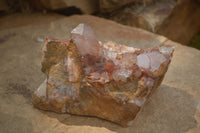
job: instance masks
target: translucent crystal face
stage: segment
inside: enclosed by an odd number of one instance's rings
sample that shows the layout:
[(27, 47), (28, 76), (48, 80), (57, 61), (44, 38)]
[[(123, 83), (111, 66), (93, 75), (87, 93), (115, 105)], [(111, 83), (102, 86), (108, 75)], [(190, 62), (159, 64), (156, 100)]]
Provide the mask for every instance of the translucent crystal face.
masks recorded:
[(91, 28), (88, 26), (84, 24), (79, 24), (78, 26), (71, 31), (71, 39), (75, 41), (75, 43), (77, 46), (78, 50), (82, 56), (89, 54), (90, 55), (98, 56), (99, 52), (99, 45), (97, 40)]
[(137, 56), (137, 65), (140, 67), (151, 70), (153, 73), (154, 71), (159, 69), (160, 65), (166, 61), (166, 57), (160, 53), (158, 52), (146, 52), (148, 53), (144, 53)]
[(143, 68), (144, 68), (148, 69), (150, 66), (150, 60), (148, 56), (149, 55), (143, 54), (139, 55), (137, 57), (137, 65)]

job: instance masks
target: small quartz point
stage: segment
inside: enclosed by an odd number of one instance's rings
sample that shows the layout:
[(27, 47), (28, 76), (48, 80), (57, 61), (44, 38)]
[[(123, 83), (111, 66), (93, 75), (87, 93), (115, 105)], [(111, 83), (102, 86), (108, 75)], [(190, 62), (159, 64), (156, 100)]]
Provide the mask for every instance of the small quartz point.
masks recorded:
[(128, 126), (132, 125), (135, 118), (138, 113), (152, 94), (153, 94), (162, 81), (170, 63), (174, 50), (174, 46), (166, 45), (145, 49), (139, 49), (117, 44), (114, 42), (98, 42), (91, 28), (84, 24), (79, 24), (76, 28), (71, 31), (71, 37), (70, 41), (51, 38), (47, 38), (43, 49), (42, 70), (47, 76), (47, 78), (41, 86), (35, 92), (33, 96), (33, 102), (34, 106), (44, 110), (48, 110), (60, 113), (68, 113), (80, 115), (93, 116), (99, 117), (119, 124), (123, 126)]
[(71, 39), (74, 40), (75, 43), (77, 47), (80, 54), (81, 55), (83, 56), (88, 54), (91, 55), (98, 56), (99, 52), (99, 44), (94, 34), (92, 29), (88, 26), (84, 24), (79, 24), (78, 26), (71, 31)]

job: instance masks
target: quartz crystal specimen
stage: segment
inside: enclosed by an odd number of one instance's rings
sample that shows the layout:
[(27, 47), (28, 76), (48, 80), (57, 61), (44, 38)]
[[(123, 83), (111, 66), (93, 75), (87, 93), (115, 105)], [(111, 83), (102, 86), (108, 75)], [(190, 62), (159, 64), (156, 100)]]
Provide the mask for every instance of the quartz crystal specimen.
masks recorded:
[(79, 24), (76, 28), (71, 31), (71, 37), (70, 41), (51, 38), (47, 38), (43, 49), (42, 70), (47, 76), (47, 78), (35, 92), (33, 96), (33, 105), (41, 109), (52, 111), (59, 113), (68, 113), (80, 115), (94, 116), (114, 122), (124, 126), (128, 126), (132, 125), (134, 119), (145, 103), (151, 95), (161, 83), (170, 63), (175, 46), (165, 45), (147, 49), (138, 49), (117, 44), (113, 42), (106, 42), (104, 43), (97, 40), (91, 28), (84, 24)]

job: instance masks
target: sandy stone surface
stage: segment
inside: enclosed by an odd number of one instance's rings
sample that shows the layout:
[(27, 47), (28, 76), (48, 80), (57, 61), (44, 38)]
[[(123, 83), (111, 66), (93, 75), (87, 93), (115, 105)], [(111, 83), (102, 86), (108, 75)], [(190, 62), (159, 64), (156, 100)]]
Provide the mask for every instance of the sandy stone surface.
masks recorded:
[[(0, 117), (0, 133), (12, 133), (16, 132), (25, 133), (59, 133), (63, 132), (72, 133), (91, 133), (95, 132), (100, 133), (109, 133), (113, 132), (120, 133), (153, 133), (183, 133), (187, 132), (192, 133), (196, 133), (200, 132), (200, 51), (193, 48), (187, 47), (171, 41), (163, 37), (139, 29), (127, 27), (108, 20), (86, 15), (87, 16), (81, 16), (63, 17), (58, 20), (50, 21), (41, 24), (35, 23), (29, 25), (0, 30)], [(36, 88), (42, 83), (46, 76), (41, 71), (41, 49), (44, 43), (44, 37), (49, 36), (65, 39), (69, 39), (69, 32), (80, 23), (86, 23), (92, 27), (99, 40), (104, 41), (112, 40), (118, 42), (118, 43), (140, 48), (144, 48), (156, 46), (163, 43), (169, 43), (175, 45), (176, 49), (170, 67), (162, 84), (155, 93), (137, 117), (133, 126), (125, 128), (105, 120), (100, 119), (93, 117), (85, 117), (66, 114), (58, 114), (39, 110), (33, 107), (31, 100), (31, 96)]]

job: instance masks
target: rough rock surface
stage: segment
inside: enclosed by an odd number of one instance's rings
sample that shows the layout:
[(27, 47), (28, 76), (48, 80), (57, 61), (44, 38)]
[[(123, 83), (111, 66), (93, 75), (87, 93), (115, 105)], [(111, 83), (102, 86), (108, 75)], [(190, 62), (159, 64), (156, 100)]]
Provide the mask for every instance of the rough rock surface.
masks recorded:
[(98, 0), (63, 0), (67, 5), (68, 7), (72, 6), (71, 7), (73, 6), (80, 9), (83, 13), (87, 14), (91, 14), (98, 11), (99, 10), (98, 5)]
[(102, 12), (110, 12), (117, 9), (121, 8), (121, 7), (126, 5), (137, 1), (138, 0), (99, 0), (99, 5), (101, 13)]
[(162, 24), (165, 19), (169, 16), (172, 10), (176, 3), (174, 0), (161, 0), (147, 4), (136, 4), (129, 6), (128, 6), (125, 8), (112, 13), (110, 19), (111, 19), (122, 24), (140, 28), (153, 32), (155, 32), (158, 26)]
[(39, 0), (37, 1), (32, 1), (34, 2), (36, 7), (38, 6), (36, 5), (41, 5), (45, 8), (49, 10), (57, 10), (70, 7), (75, 7), (79, 9), (84, 13), (89, 14), (91, 14), (97, 11), (98, 11), (98, 0)]
[(6, 0), (0, 0), (0, 11), (7, 11), (9, 8), (6, 2)]
[[(200, 92), (199, 88), (200, 84), (200, 51), (193, 48), (187, 47), (171, 41), (163, 37), (144, 31), (140, 29), (132, 28), (120, 25), (111, 21), (90, 16), (72, 16), (72, 17), (60, 19), (56, 21), (48, 22), (44, 24), (32, 24), (28, 26), (6, 29), (0, 31), (0, 74), (0, 132), (19, 132), (23, 133), (40, 132), (48, 133), (63, 132), (73, 133), (80, 132), (94, 133), (92, 132), (107, 133), (115, 132), (122, 133), (139, 133), (143, 132), (152, 133), (167, 133), (171, 132), (182, 133), (187, 132), (192, 133), (196, 133), (200, 132)], [(38, 41), (38, 36), (54, 36), (58, 38), (69, 38), (70, 31), (80, 23), (86, 23), (92, 27), (99, 40), (105, 41), (112, 40), (118, 43), (125, 44), (133, 47), (144, 48), (157, 46), (163, 43), (171, 44), (177, 46), (173, 56), (171, 64), (162, 84), (152, 96), (148, 102), (134, 122), (133, 126), (127, 128), (123, 128), (120, 126), (97, 118), (76, 116), (67, 114), (59, 114), (38, 110), (33, 107), (31, 99), (32, 92), (44, 81), (45, 75), (40, 71), (41, 66), (40, 64), (42, 55), (41, 50), (44, 42)], [(13, 22), (15, 18), (9, 20)]]
[(60, 9), (67, 8), (67, 4), (62, 0), (40, 0), (37, 2), (42, 2), (39, 4), (42, 4), (46, 9), (51, 10), (56, 10)]
[(200, 32), (200, 1), (198, 0), (178, 0), (177, 5), (176, 5), (171, 13), (163, 22), (157, 29), (157, 33), (165, 36), (169, 38), (174, 41), (181, 43), (185, 45), (190, 45), (190, 42), (193, 37)]
[(96, 116), (119, 124), (123, 126), (131, 126), (134, 119), (149, 98), (161, 83), (171, 61), (174, 49), (174, 46), (166, 45), (148, 49), (138, 49), (117, 44), (113, 42), (98, 42), (91, 28), (84, 24), (80, 24), (71, 31), (71, 37), (70, 41), (51, 38), (48, 37), (43, 48), (42, 71), (47, 75), (47, 79), (45, 81), (35, 92), (33, 96), (33, 104), (40, 109), (52, 111), (59, 113), (68, 113), (80, 115)]
[[(14, 13), (16, 14), (2, 16), (0, 20), (0, 30), (3, 30), (13, 28), (24, 26), (30, 25), (30, 24), (34, 25), (43, 24), (54, 21), (54, 20), (58, 20), (64, 17), (61, 15), (56, 14), (52, 13), (44, 14), (39, 13), (29, 14), (28, 15), (26, 14)], [(15, 21), (11, 21), (14, 17), (15, 19)], [(51, 23), (51, 27), (53, 28), (53, 23)]]

